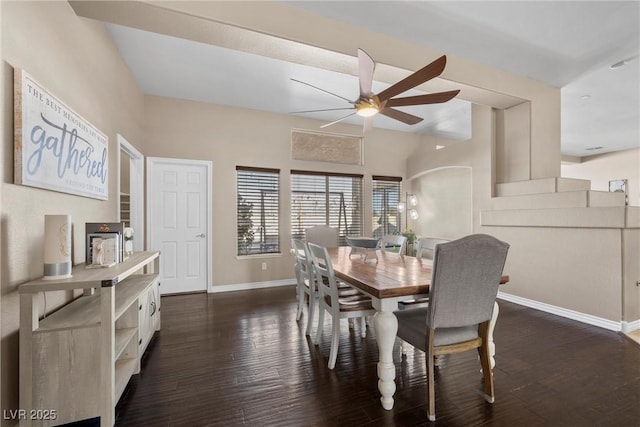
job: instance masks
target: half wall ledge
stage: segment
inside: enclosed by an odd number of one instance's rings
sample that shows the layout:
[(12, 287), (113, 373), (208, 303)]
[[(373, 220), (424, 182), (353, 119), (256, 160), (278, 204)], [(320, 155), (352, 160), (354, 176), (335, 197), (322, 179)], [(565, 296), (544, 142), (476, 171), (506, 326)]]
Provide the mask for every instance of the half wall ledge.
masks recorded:
[(480, 226), (511, 227), (592, 228), (640, 229), (640, 207), (582, 207), (580, 208), (562, 208), (528, 209), (488, 210), (480, 211)]

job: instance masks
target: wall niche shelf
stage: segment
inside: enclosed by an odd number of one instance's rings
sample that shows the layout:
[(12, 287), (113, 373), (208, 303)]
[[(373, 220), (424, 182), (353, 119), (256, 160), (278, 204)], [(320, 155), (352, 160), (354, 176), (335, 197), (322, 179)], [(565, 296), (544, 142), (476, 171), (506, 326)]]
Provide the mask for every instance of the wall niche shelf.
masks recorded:
[(131, 227), (130, 210), (130, 194), (126, 193), (120, 193), (120, 221), (124, 223), (126, 227)]
[[(56, 280), (34, 280), (20, 286), (20, 408), (26, 410), (26, 414), (55, 410), (55, 419), (20, 419), (20, 426), (50, 426), (98, 417), (102, 426), (113, 426), (115, 422), (115, 407), (132, 375), (140, 373), (140, 361), (155, 331), (160, 330), (159, 255), (158, 251), (134, 253), (125, 261), (109, 268), (87, 269), (84, 264), (74, 267), (71, 278)], [(38, 305), (40, 292), (83, 290), (83, 294), (44, 318), (39, 320)]]

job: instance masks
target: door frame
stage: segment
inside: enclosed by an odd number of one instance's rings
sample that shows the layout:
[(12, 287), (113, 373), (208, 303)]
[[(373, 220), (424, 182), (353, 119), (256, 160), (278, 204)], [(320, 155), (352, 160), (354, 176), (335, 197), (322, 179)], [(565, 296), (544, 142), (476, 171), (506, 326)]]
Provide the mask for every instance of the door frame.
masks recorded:
[[(182, 165), (191, 166), (204, 166), (206, 171), (206, 189), (205, 193), (206, 199), (206, 248), (207, 252), (206, 261), (206, 287), (207, 293), (212, 292), (212, 238), (211, 233), (213, 228), (212, 223), (212, 161), (200, 160), (182, 159), (159, 157), (147, 157), (146, 165), (147, 165), (146, 175), (147, 181), (147, 194), (146, 196), (147, 206), (150, 206), (150, 199), (153, 192), (158, 184), (153, 181), (152, 177), (156, 164), (170, 164), (176, 166)], [(148, 230), (146, 237), (146, 246), (150, 249), (150, 237), (153, 230), (153, 223), (149, 209), (146, 214)]]
[[(121, 135), (117, 133), (117, 142), (119, 149), (117, 159), (117, 181), (118, 195), (119, 197), (121, 186), (121, 152), (126, 153), (130, 159), (130, 168), (129, 189), (130, 199), (130, 216), (131, 228), (138, 234), (138, 238), (133, 238), (133, 247), (134, 251), (144, 251), (144, 245), (145, 219), (144, 212), (144, 156), (131, 144)], [(118, 219), (121, 220), (121, 207), (120, 200), (118, 200)]]

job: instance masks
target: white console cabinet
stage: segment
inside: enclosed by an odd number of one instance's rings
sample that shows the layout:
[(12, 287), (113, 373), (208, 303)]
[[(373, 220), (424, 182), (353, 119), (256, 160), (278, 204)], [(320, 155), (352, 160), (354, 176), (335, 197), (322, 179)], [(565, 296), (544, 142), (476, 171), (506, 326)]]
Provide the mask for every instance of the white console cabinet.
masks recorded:
[[(56, 280), (36, 280), (20, 286), (20, 406), (26, 416), (20, 418), (20, 426), (42, 426), (57, 425), (100, 416), (101, 426), (114, 426), (114, 408), (132, 375), (140, 372), (141, 358), (155, 331), (160, 329), (159, 252), (140, 252), (133, 254), (125, 261), (109, 268), (88, 269), (83, 265), (74, 267), (71, 278)], [(83, 295), (44, 318), (39, 319), (38, 306), (42, 291), (71, 291), (83, 289)]]

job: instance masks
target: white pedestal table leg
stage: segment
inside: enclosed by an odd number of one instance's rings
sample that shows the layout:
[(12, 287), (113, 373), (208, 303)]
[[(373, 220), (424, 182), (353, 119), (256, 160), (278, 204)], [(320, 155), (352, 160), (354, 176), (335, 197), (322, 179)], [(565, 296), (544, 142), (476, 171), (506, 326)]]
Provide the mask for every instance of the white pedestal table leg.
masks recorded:
[(384, 409), (391, 410), (394, 403), (393, 396), (396, 390), (395, 379), (395, 374), (396, 370), (393, 360), (393, 347), (397, 333), (398, 325), (397, 319), (392, 311), (379, 311), (375, 314), (374, 321), (374, 328), (379, 351), (379, 361), (377, 366), (377, 370), (379, 379), (378, 384), (378, 388), (381, 394), (381, 403)]

